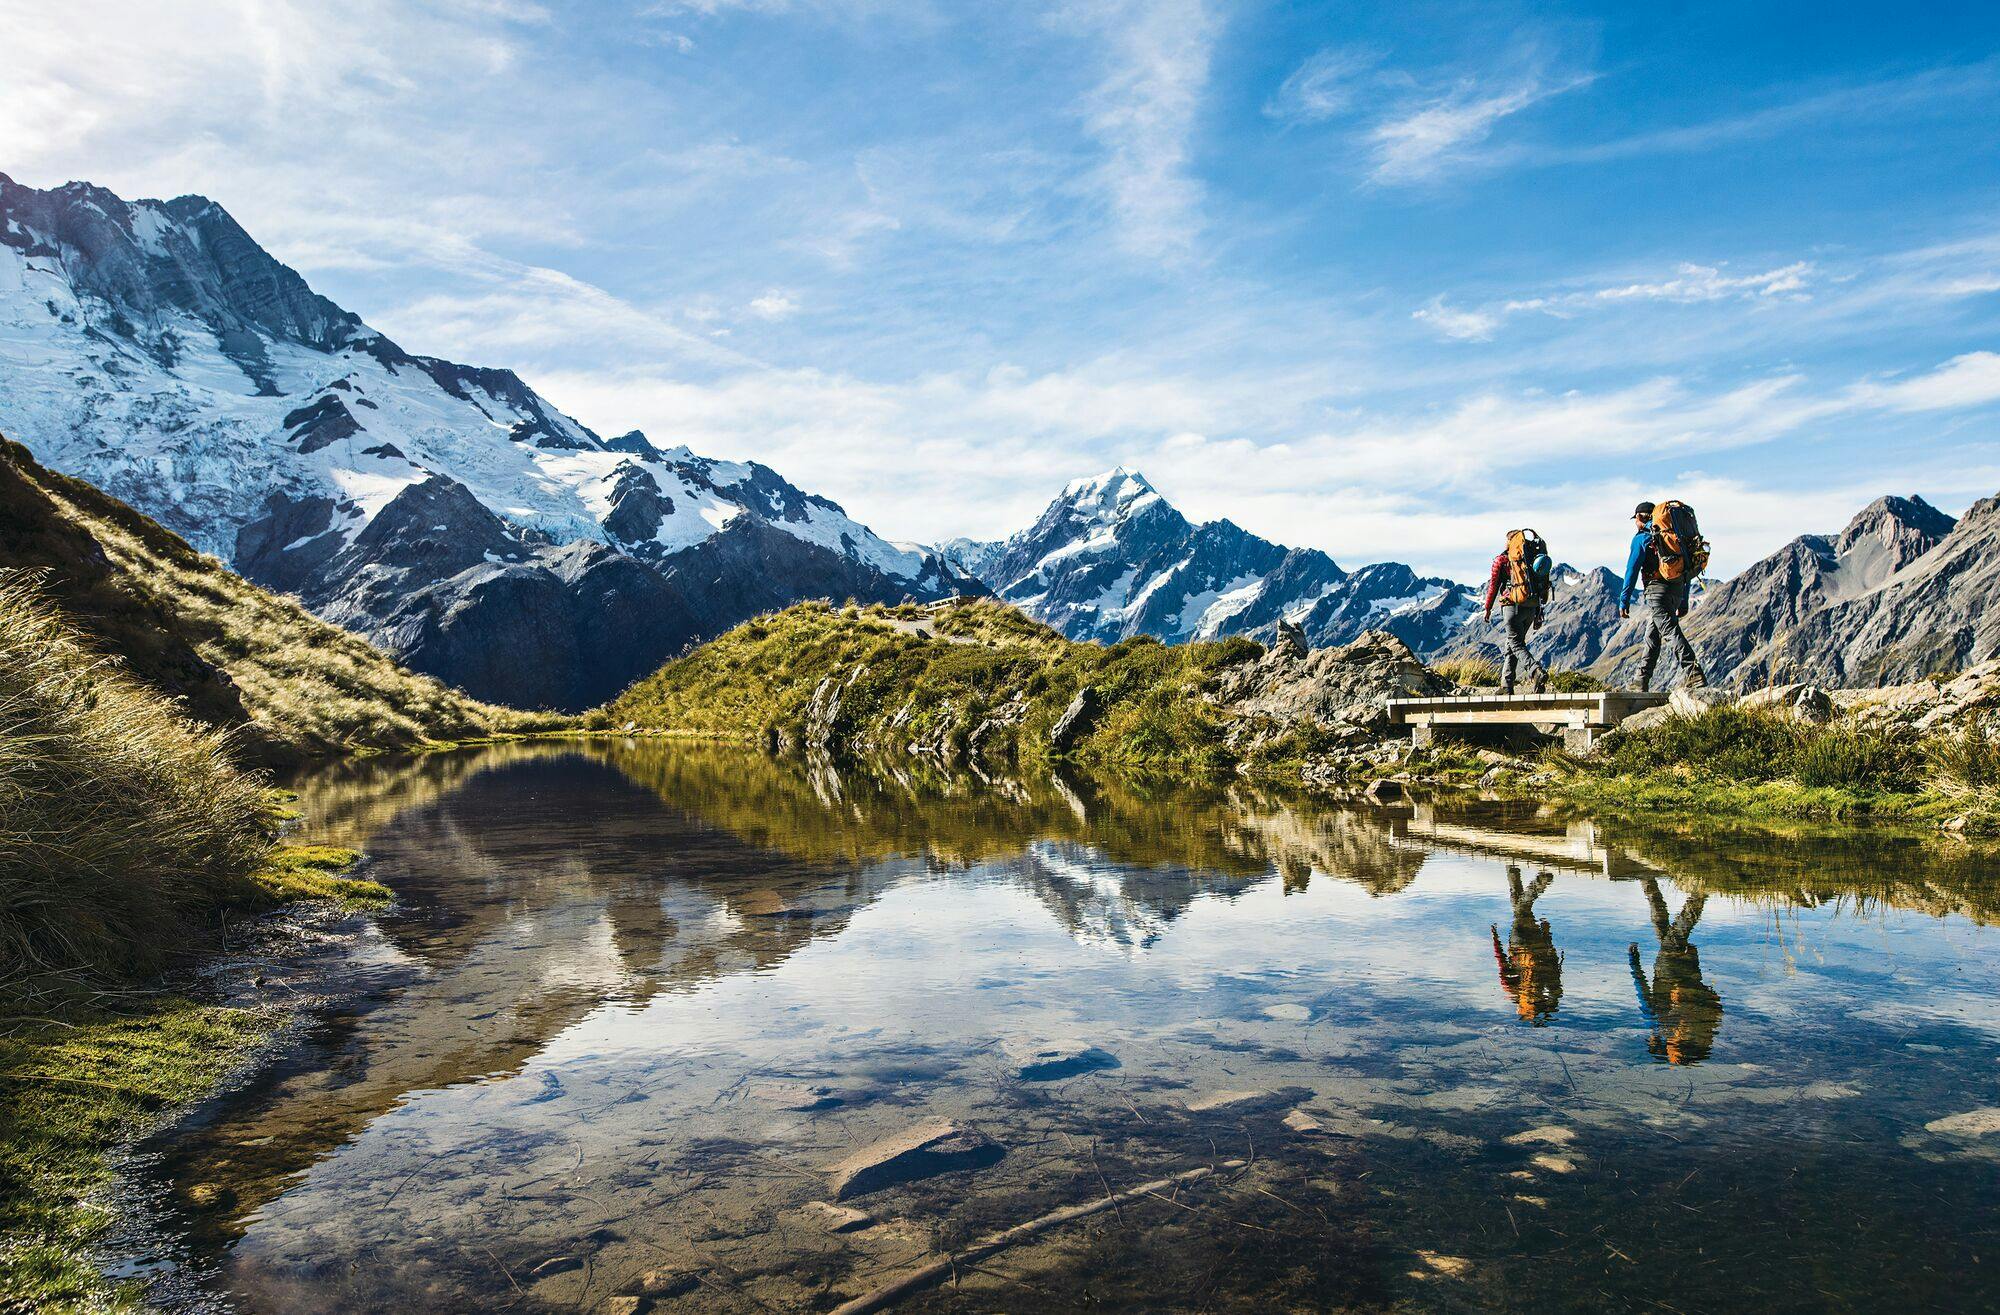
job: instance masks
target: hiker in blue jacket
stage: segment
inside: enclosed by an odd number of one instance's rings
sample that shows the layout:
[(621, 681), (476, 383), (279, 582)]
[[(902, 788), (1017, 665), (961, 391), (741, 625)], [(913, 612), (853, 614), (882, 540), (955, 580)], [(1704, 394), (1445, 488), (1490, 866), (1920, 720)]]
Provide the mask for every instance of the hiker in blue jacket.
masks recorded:
[(1634, 599), (1642, 593), (1648, 627), (1637, 687), (1642, 691), (1649, 689), (1664, 639), (1681, 669), (1683, 688), (1701, 688), (1708, 684), (1695, 650), (1681, 628), (1680, 620), (1689, 610), (1689, 578), (1670, 580), (1661, 578), (1652, 524), (1655, 503), (1640, 502), (1632, 514), (1637, 529), (1631, 542), (1620, 599), (1620, 617), (1629, 617)]

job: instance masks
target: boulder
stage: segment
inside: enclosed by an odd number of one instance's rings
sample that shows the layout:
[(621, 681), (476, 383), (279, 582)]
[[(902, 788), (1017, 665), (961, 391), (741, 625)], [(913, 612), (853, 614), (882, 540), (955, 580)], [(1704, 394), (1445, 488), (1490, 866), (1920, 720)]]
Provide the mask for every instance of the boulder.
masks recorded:
[(1734, 702), (1734, 696), (1727, 691), (1709, 685), (1690, 688), (1682, 687), (1673, 692), (1666, 706), (1678, 715), (1690, 717), (1697, 716), (1712, 708)]
[(1066, 753), (1073, 749), (1090, 730), (1101, 709), (1101, 698), (1093, 687), (1081, 687), (1050, 732), (1050, 746), (1056, 753)]
[(832, 1200), (838, 1201), (944, 1173), (990, 1166), (1002, 1157), (1005, 1147), (971, 1126), (951, 1120), (931, 1120), (855, 1151), (827, 1169)]
[(1782, 712), (1801, 721), (1822, 725), (1834, 716), (1835, 704), (1832, 696), (1816, 685), (1795, 683), (1768, 687), (1746, 694), (1737, 703), (1744, 708), (1759, 708)]
[(1669, 704), (1646, 709), (1627, 717), (1614, 728), (1613, 734), (1622, 735), (1639, 732), (1662, 723), (1674, 714), (1674, 708)]
[(1364, 797), (1374, 804), (1385, 805), (1401, 802), (1405, 796), (1404, 788), (1399, 781), (1385, 778), (1372, 782), (1367, 789)]
[(1272, 647), (1274, 652), (1286, 657), (1301, 658), (1306, 656), (1310, 650), (1310, 645), (1303, 630), (1291, 622), (1282, 619), (1277, 623), (1275, 640)]

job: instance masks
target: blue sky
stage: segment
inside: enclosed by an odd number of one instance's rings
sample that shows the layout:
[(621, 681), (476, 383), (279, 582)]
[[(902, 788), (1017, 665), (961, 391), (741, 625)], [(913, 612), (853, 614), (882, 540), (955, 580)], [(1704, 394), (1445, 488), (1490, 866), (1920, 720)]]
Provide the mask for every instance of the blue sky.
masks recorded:
[(898, 539), (991, 536), (1021, 526), (1067, 480), (1119, 462), (1143, 470), (1181, 508), (1360, 562), (1390, 557), (1470, 575), (1509, 525), (1537, 523), (1567, 559), (1614, 562), (1632, 500), (1675, 491), (1697, 504), (1729, 570), (1805, 530), (1830, 530), (1879, 492), (1920, 492), (1954, 512), (2000, 485), (2000, 7), (1989, 4), (1259, 4), (1221, 0), (1101, 0), (1069, 4), (750, 0), (153, 5), (85, 0), (59, 25), (42, 0), (0, 0), (0, 20), (21, 45), (0, 73), (0, 168), (36, 186), (84, 177), (129, 195), (209, 194), (318, 287), (415, 350), (514, 368), (586, 423), (772, 465)]

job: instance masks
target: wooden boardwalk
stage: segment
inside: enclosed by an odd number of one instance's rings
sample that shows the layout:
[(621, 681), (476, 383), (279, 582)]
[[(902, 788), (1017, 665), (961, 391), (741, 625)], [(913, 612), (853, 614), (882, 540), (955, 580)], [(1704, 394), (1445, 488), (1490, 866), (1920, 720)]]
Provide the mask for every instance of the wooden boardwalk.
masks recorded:
[(1587, 752), (1597, 736), (1638, 712), (1667, 703), (1668, 694), (1607, 691), (1590, 693), (1496, 693), (1389, 700), (1386, 709), (1392, 725), (1410, 726), (1417, 745), (1430, 745), (1442, 728), (1524, 724), (1562, 735), (1566, 747), (1576, 752)]

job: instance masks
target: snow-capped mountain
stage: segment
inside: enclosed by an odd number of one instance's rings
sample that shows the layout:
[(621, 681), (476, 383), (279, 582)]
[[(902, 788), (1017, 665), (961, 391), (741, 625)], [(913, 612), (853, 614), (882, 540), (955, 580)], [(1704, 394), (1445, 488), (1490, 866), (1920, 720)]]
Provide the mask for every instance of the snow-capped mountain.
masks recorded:
[(501, 702), (579, 707), (604, 698), (681, 646), (763, 609), (806, 597), (931, 598), (978, 587), (933, 552), (885, 541), (825, 498), (803, 492), (760, 464), (713, 461), (633, 432), (607, 440), (558, 411), (513, 373), (413, 355), (310, 287), (269, 255), (217, 204), (199, 197), (130, 202), (84, 182), (38, 191), (0, 175), (0, 428), (49, 464), (123, 498), (258, 582), (297, 593), (315, 610), (390, 647), (413, 666)]
[(1142, 633), (1177, 642), (1236, 634), (1269, 635), (1282, 619), (1300, 626), (1316, 646), (1347, 643), (1369, 628), (1392, 631), (1418, 647), (1432, 647), (1469, 615), (1468, 589), (1447, 579), (1420, 576), (1400, 563), (1382, 563), (1347, 572), (1322, 551), (1281, 547), (1226, 520), (1193, 525), (1141, 476), (1120, 468), (1068, 485), (1031, 527), (997, 543), (956, 540), (943, 546), (945, 554), (1007, 600), (1072, 638), (1110, 642)]

